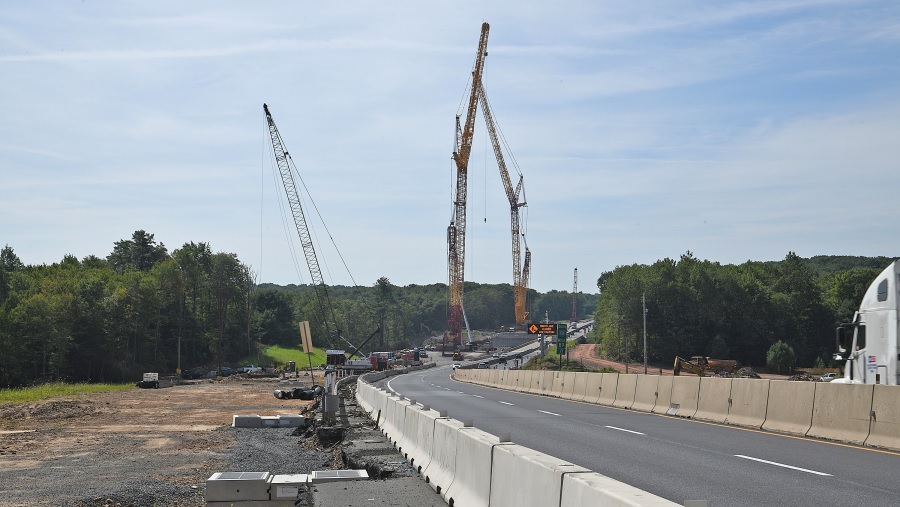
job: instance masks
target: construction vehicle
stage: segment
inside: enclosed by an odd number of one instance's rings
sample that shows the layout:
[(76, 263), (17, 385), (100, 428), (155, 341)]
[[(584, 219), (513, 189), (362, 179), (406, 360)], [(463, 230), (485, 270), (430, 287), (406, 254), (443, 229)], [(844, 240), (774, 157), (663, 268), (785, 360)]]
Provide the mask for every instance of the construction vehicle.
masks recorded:
[(834, 356), (835, 360), (844, 362), (844, 376), (833, 381), (837, 383), (900, 385), (900, 342), (898, 342), (898, 328), (900, 328), (900, 275), (900, 260), (895, 260), (877, 276), (864, 295), (859, 310), (855, 312), (852, 322), (840, 325), (836, 331), (836, 344), (837, 352)]
[(524, 181), (523, 176), (516, 165), (514, 157), (512, 160), (519, 177), (516, 187), (513, 188), (507, 167), (493, 115), (482, 81), (479, 87), (479, 96), (482, 107), (482, 112), (487, 128), (507, 198), (510, 206), (514, 301), (515, 319), (517, 325), (524, 326), (528, 315), (526, 304), (530, 258), (530, 252), (525, 243), (525, 250), (526, 266), (521, 270), (521, 244), (525, 235), (520, 232), (520, 209), (528, 205), (524, 197)]
[(462, 361), (463, 359), (463, 354), (459, 351), (454, 351), (452, 358), (452, 361), (456, 362), (457, 361)]
[(321, 314), (321, 321), (324, 326), (332, 347), (338, 347), (342, 341), (352, 347), (350, 358), (357, 356), (362, 357), (360, 349), (376, 335), (381, 332), (380, 326), (358, 346), (354, 344), (342, 336), (334, 308), (331, 302), (327, 286), (324, 281), (300, 199), (299, 188), (295, 176), (296, 168), (290, 155), (285, 146), (267, 105), (263, 104), (264, 111), (270, 136), (275, 161), (278, 167), (299, 238), (306, 258)]
[(674, 364), (674, 376), (680, 375), (681, 371), (685, 370), (699, 376), (713, 376), (727, 374), (733, 374), (737, 368), (737, 361), (733, 360), (712, 359), (704, 356), (694, 356), (689, 360), (676, 356)]
[(447, 230), (449, 285), (449, 309), (448, 330), (444, 335), (445, 351), (448, 337), (455, 349), (462, 345), (461, 331), (464, 318), (463, 295), (466, 219), (467, 185), (468, 165), (473, 137), (478, 98), (486, 51), (489, 29), (488, 23), (483, 23), (475, 63), (472, 73), (471, 90), (464, 127), (460, 126), (460, 116), (456, 115), (456, 131), (455, 150), (452, 155), (456, 168), (456, 183), (453, 204), (453, 218)]

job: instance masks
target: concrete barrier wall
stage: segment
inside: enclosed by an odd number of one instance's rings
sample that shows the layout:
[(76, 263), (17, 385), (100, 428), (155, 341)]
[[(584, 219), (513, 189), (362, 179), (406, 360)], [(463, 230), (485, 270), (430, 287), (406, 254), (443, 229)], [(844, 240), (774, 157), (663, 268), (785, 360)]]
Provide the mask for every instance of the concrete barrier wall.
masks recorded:
[(576, 372), (574, 375), (573, 390), (568, 399), (572, 400), (581, 401), (584, 399), (589, 378), (591, 374), (586, 372)]
[(875, 385), (873, 392), (872, 410), (874, 414), (871, 423), (870, 433), (865, 443), (867, 445), (892, 449), (900, 451), (900, 386)]
[(456, 471), (457, 439), (459, 430), (464, 427), (460, 421), (440, 418), (435, 420), (432, 446), (431, 451), (431, 459), (427, 465), (423, 467), (420, 473), (427, 483), (439, 494), (443, 497), (453, 481)]
[(863, 444), (869, 435), (870, 427), (870, 414), (872, 407), (874, 384), (864, 385), (821, 383), (817, 383), (815, 391), (814, 408), (810, 428), (806, 435), (820, 438), (824, 438), (859, 444)]
[(455, 476), (451, 484), (443, 494), (445, 501), (456, 506), (488, 506), (490, 499), (492, 468), (492, 453), (494, 446), (508, 444), (501, 444), (497, 437), (476, 428), (462, 428), (457, 431)]
[(670, 410), (673, 385), (675, 376), (661, 376), (658, 381), (657, 392), (657, 400), (652, 412), (655, 413), (666, 413)]
[(703, 377), (700, 381), (698, 405), (697, 409), (693, 417), (696, 419), (715, 422), (724, 424), (729, 412), (730, 405), (732, 378)]
[(801, 435), (806, 435), (811, 425), (816, 386), (815, 382), (802, 382), (775, 380), (770, 380), (768, 404), (766, 420), (761, 428), (768, 430)]
[(408, 410), (406, 423), (407, 433), (412, 434), (408, 440), (411, 445), (404, 453), (405, 457), (409, 460), (411, 465), (420, 473), (430, 463), (432, 456), (435, 423), (441, 416), (439, 412), (411, 406)]
[(562, 393), (560, 397), (564, 399), (572, 399), (574, 391), (575, 382), (577, 373), (575, 372), (564, 372), (563, 375), (564, 376)]
[(603, 374), (599, 373), (588, 373), (589, 377), (586, 384), (585, 395), (582, 401), (595, 404), (599, 404), (600, 397), (602, 388)]
[(672, 415), (689, 418), (693, 417), (696, 412), (698, 407), (700, 382), (701, 377), (694, 377), (678, 376), (673, 378), (672, 393), (670, 403), (670, 409), (665, 413)]
[(619, 374), (613, 373), (602, 373), (601, 387), (597, 403), (603, 405), (612, 405), (615, 401), (617, 385), (619, 378)]
[(765, 420), (768, 406), (769, 388), (769, 379), (733, 378), (731, 392), (731, 404), (728, 415), (725, 421), (728, 424), (757, 428), (761, 428)]
[(530, 392), (532, 383), (537, 374), (541, 372), (538, 371), (528, 370), (519, 370), (520, 376), (519, 386), (517, 390), (519, 392)]
[(568, 474), (590, 472), (587, 469), (519, 445), (504, 445), (493, 448), (493, 461), (490, 484), (490, 507), (560, 506), (563, 477)]
[(552, 383), (550, 389), (546, 394), (554, 397), (561, 398), (563, 393), (564, 383), (564, 375), (562, 371), (555, 371), (552, 375)]
[(632, 409), (647, 412), (651, 412), (656, 404), (657, 396), (657, 390), (660, 376), (656, 375), (639, 375), (636, 383), (634, 402), (631, 407)]
[(633, 507), (669, 507), (679, 505), (670, 501), (597, 473), (591, 472), (567, 474), (562, 478), (562, 491), (560, 505), (564, 507), (573, 506)]
[(618, 376), (615, 399), (613, 405), (620, 408), (631, 408), (634, 402), (635, 398), (637, 382), (640, 375), (630, 374), (623, 374)]
[[(546, 370), (541, 372), (540, 371), (539, 390), (534, 394), (549, 395), (551, 391), (554, 377), (556, 372), (551, 370)], [(535, 388), (534, 383), (532, 387), (533, 391)]]

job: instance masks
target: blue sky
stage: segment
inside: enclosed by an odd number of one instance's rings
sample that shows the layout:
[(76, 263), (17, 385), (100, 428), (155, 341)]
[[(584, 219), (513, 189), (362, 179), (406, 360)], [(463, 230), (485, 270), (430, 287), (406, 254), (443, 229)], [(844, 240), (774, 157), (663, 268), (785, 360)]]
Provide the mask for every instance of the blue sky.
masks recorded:
[[(781, 259), (791, 250), (800, 255), (900, 255), (896, 205), (900, 175), (900, 2), (854, 1), (436, 2), (137, 2), (4, 2), (0, 7), (0, 244), (9, 244), (26, 264), (54, 263), (65, 255), (106, 257), (116, 242), (143, 228), (171, 251), (189, 241), (210, 243), (214, 251), (234, 252), (258, 274), (258, 282), (309, 283), (305, 259), (290, 256), (295, 230), (284, 228), (262, 108), (267, 102), (287, 146), (356, 283), (370, 286), (382, 275), (399, 285), (447, 282), (446, 231), (452, 212), (454, 118), (463, 100), (482, 21), (492, 24), (483, 79), (496, 119), (525, 178), (528, 244), (533, 254), (532, 288), (571, 290), (573, 268), (579, 268), (579, 289), (595, 293), (597, 276), (622, 264), (652, 262), (686, 253), (721, 263)], [(466, 280), (486, 283), (512, 283), (508, 207), (483, 122), (479, 116), (470, 164)], [(327, 283), (352, 284), (321, 226), (314, 224)]]

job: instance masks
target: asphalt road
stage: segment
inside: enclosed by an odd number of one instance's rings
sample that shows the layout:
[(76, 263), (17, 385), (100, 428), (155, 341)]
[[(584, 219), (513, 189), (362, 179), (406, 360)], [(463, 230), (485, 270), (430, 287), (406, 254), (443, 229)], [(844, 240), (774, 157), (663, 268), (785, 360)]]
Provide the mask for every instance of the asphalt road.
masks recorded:
[(677, 418), (494, 389), (451, 380), (449, 365), (393, 377), (387, 383), (391, 390), (439, 410), (447, 410), (449, 417), (459, 420), (472, 419), (476, 427), (493, 434), (510, 433), (513, 442), (568, 461), (678, 503), (688, 500), (708, 500), (710, 506), (772, 506), (779, 505), (820, 507), (824, 505), (867, 506), (900, 505), (900, 454)]

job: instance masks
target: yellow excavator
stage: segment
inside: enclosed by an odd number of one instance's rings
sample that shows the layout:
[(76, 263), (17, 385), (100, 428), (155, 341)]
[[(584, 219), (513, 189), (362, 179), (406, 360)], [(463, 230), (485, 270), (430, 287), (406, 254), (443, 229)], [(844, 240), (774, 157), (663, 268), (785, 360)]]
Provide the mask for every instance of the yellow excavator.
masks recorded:
[(684, 370), (695, 374), (702, 377), (706, 376), (724, 374), (733, 374), (737, 367), (737, 361), (733, 360), (711, 359), (704, 356), (694, 356), (689, 360), (676, 356), (674, 364), (674, 375), (677, 376)]

